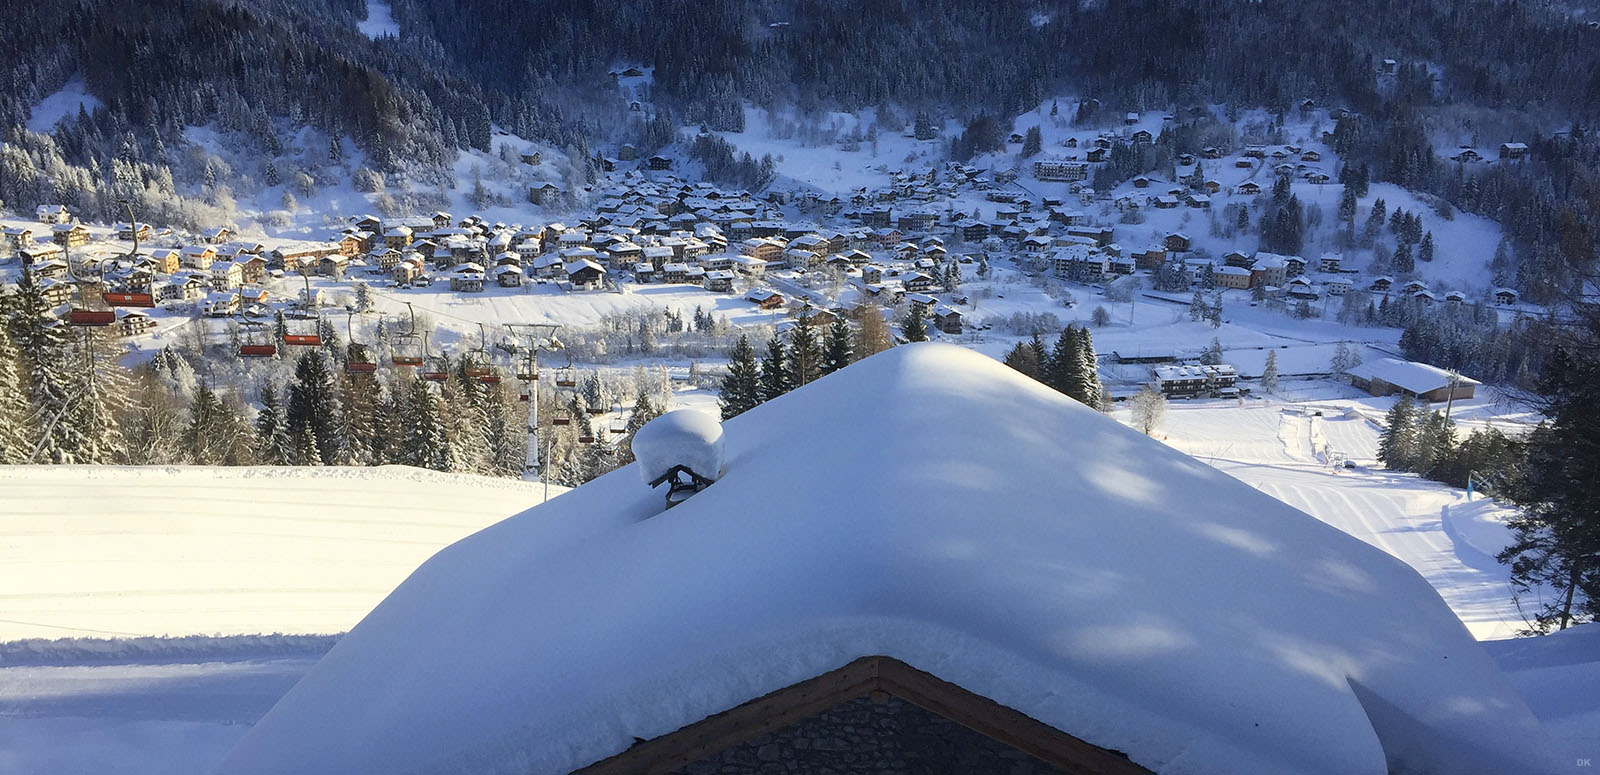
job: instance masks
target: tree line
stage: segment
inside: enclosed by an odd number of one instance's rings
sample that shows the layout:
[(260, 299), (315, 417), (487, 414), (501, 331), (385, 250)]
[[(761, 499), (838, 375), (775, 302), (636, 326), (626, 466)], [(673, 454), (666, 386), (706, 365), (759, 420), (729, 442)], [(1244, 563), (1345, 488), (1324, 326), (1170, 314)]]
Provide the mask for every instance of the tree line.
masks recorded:
[(747, 336), (741, 335), (732, 348), (728, 370), (719, 387), (719, 403), (723, 420), (733, 418), (785, 393), (840, 370), (856, 361), (895, 346), (881, 310), (869, 304), (854, 313), (855, 325), (843, 314), (834, 315), (825, 329), (819, 329), (810, 316), (803, 316), (785, 333), (775, 333), (765, 344), (765, 355), (759, 359)]
[(1048, 347), (1037, 332), (1028, 340), (1020, 342), (1004, 357), (1004, 364), (1096, 410), (1106, 407), (1108, 399), (1099, 378), (1097, 357), (1088, 327), (1069, 325), (1061, 330), (1053, 349)]

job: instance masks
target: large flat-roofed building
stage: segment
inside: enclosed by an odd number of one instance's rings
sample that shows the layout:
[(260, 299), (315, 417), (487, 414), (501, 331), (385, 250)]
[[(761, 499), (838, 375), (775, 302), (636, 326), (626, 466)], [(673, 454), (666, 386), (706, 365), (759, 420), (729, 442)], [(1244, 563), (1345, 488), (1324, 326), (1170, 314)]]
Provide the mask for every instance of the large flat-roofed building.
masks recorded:
[(1431, 402), (1472, 398), (1480, 382), (1430, 365), (1394, 358), (1382, 358), (1362, 363), (1346, 372), (1354, 386), (1376, 396), (1403, 394)]

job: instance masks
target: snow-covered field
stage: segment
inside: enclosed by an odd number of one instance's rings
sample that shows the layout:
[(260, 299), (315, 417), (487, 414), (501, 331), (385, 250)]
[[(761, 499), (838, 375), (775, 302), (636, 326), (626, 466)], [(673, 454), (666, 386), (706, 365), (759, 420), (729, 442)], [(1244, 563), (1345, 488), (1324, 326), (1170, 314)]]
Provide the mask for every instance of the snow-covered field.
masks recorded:
[(349, 629), (421, 562), (444, 545), (540, 502), (543, 488), (533, 483), (443, 474), (402, 467), (362, 468), (155, 468), (0, 466), (0, 585), (5, 603), (0, 618), (0, 642), (27, 638), (234, 635), (261, 633), (338, 633)]

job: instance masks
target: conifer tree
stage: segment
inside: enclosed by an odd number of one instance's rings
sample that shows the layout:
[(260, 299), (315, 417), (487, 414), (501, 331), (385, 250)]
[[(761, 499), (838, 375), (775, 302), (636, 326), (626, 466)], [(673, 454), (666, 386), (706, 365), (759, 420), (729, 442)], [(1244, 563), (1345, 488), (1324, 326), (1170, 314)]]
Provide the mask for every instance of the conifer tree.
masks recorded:
[(32, 436), (30, 406), (20, 367), (21, 355), (14, 343), (9, 329), (0, 317), (0, 464), (17, 464), (25, 462), (31, 452), (29, 440)]
[(1260, 380), (1261, 388), (1269, 394), (1277, 389), (1279, 382), (1279, 375), (1276, 352), (1275, 350), (1269, 350)]
[(1097, 409), (1101, 407), (1103, 390), (1098, 371), (1098, 360), (1093, 343), (1091, 333), (1087, 327), (1077, 327), (1078, 353), (1082, 363), (1079, 380), (1081, 396), (1079, 400), (1086, 405)]
[(438, 400), (426, 381), (414, 378), (402, 387), (398, 404), (400, 408), (397, 426), (397, 435), (393, 458), (397, 463), (441, 471), (451, 471), (452, 454), (447, 430), (439, 409)]
[(1076, 334), (1074, 326), (1063, 328), (1043, 370), (1045, 384), (1077, 400), (1082, 401), (1083, 377), (1083, 357), (1080, 349), (1081, 341)]
[(774, 399), (786, 393), (791, 387), (787, 365), (787, 349), (781, 338), (776, 334), (767, 342), (767, 357), (761, 362), (760, 379), (761, 397), (763, 401)]
[[(296, 465), (333, 465), (340, 461), (345, 445), (340, 435), (343, 424), (342, 413), (326, 354), (318, 349), (302, 354), (296, 364), (294, 380), (289, 384), (286, 418), (287, 429), (296, 443)], [(304, 457), (307, 438), (315, 442), (315, 460)]]
[(852, 333), (849, 325), (843, 315), (834, 317), (826, 336), (821, 371), (824, 375), (833, 373), (843, 368), (851, 362), (852, 354)]
[(791, 387), (800, 387), (820, 377), (822, 373), (823, 350), (809, 318), (802, 318), (789, 333), (789, 383)]
[(905, 321), (902, 325), (902, 332), (908, 342), (923, 342), (928, 341), (926, 325), (922, 310), (922, 304), (912, 304)]
[(1434, 252), (1435, 250), (1432, 232), (1428, 231), (1423, 236), (1419, 245), (1417, 255), (1417, 260), (1426, 263), (1431, 263), (1434, 259)]
[(87, 455), (92, 444), (77, 423), (70, 347), (65, 334), (49, 317), (49, 311), (34, 273), (24, 266), (10, 322), (12, 335), (19, 353), (31, 411), (33, 436), (29, 441), (28, 462), (60, 464), (93, 462)]
[(1008, 366), (1027, 376), (1036, 380), (1041, 380), (1040, 363), (1034, 350), (1027, 342), (1018, 342), (1006, 356), (1003, 362)]
[(1378, 460), (1391, 469), (1399, 471), (1409, 471), (1415, 458), (1416, 408), (1410, 396), (1402, 395), (1392, 406), (1386, 415), (1385, 428), (1380, 437)]
[(763, 400), (762, 395), (760, 368), (756, 361), (754, 351), (745, 335), (741, 334), (730, 355), (729, 373), (724, 377), (719, 394), (722, 419), (727, 420), (755, 407)]
[(257, 457), (266, 465), (290, 465), (294, 459), (295, 451), (294, 441), (289, 431), (284, 408), (279, 400), (277, 391), (271, 384), (263, 386), (261, 393), (262, 406), (255, 421)]

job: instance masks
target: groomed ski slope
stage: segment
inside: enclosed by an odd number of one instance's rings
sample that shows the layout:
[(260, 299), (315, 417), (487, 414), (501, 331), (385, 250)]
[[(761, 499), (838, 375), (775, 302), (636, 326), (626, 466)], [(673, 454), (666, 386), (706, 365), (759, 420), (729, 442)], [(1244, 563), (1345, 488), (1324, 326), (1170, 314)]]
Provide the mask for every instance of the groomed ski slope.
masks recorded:
[[(1526, 626), (1512, 602), (1505, 568), (1473, 547), (1458, 545), (1444, 525), (1446, 509), (1465, 506), (1465, 492), (1420, 477), (1374, 468), (1379, 427), (1358, 412), (1354, 402), (1315, 402), (1308, 404), (1285, 404), (1274, 400), (1236, 405), (1230, 402), (1170, 402), (1160, 434), (1168, 444), (1405, 562), (1428, 580), (1477, 639), (1510, 638)], [(1352, 469), (1336, 465), (1342, 459), (1358, 465)], [(1127, 410), (1119, 408), (1117, 417), (1128, 419)]]
[(540, 502), (543, 487), (526, 482), (444, 474), (398, 466), (374, 468), (267, 468), (12, 466), (0, 470), (0, 642), (29, 638), (231, 635), (263, 633), (341, 633), (352, 627), (419, 564), (444, 545)]

